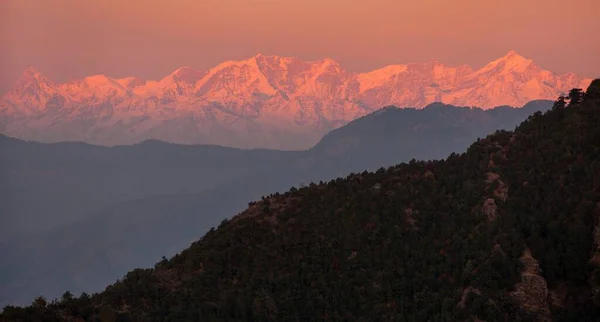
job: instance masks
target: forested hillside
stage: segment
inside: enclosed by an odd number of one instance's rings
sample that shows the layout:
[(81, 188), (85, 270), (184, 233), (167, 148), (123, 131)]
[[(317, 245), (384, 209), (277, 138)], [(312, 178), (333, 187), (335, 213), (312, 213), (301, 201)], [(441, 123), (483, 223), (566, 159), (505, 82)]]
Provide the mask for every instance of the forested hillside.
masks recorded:
[(100, 294), (73, 296), (69, 293), (53, 302), (38, 297), (28, 308), (5, 307), (0, 321), (206, 321), (590, 321), (599, 321), (600, 312), (600, 82), (598, 78), (585, 92), (575, 89), (565, 98), (559, 98), (550, 112), (533, 114), (514, 131), (499, 131), (475, 142), (462, 154), (452, 154), (445, 160), (413, 161), (373, 172), (354, 173), (343, 178), (271, 195), (250, 204), (247, 210), (211, 230), (200, 240), (169, 260), (163, 260), (152, 269), (136, 269)]

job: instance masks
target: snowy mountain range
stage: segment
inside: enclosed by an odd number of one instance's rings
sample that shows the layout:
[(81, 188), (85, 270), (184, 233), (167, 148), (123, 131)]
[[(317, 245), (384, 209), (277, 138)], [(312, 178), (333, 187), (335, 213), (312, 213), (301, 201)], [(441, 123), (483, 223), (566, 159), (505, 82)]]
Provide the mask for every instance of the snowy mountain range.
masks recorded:
[(571, 73), (560, 75), (543, 69), (531, 60), (513, 51), (477, 70), (467, 66), (449, 67), (435, 61), (387, 66), (367, 73), (350, 73), (332, 59), (307, 62), (296, 58), (258, 55), (245, 60), (225, 62), (205, 71), (183, 66), (160, 80), (146, 80), (135, 77), (116, 79), (101, 74), (65, 83), (55, 83), (32, 68), (27, 69), (8, 93), (0, 101), (0, 132), (13, 137), (44, 142), (79, 141), (102, 145), (133, 144), (150, 138), (185, 144), (213, 144), (245, 148), (303, 149), (311, 147), (327, 132), (384, 106), (423, 107), (433, 102), (488, 108), (502, 105), (521, 106), (534, 99), (555, 99), (573, 87), (586, 88), (591, 81)]

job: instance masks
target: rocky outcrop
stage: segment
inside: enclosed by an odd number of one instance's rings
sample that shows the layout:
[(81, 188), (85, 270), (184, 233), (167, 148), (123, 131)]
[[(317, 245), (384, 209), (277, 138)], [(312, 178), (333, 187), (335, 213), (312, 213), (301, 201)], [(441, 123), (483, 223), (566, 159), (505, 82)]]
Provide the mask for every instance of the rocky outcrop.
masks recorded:
[(486, 184), (486, 189), (488, 189), (488, 197), (483, 201), (482, 210), (483, 214), (488, 218), (488, 221), (493, 221), (497, 218), (498, 204), (504, 202), (508, 199), (508, 187), (501, 179), (500, 174), (493, 172), (496, 166), (496, 160), (504, 163), (507, 159), (506, 153), (507, 151), (507, 147), (502, 147), (498, 142), (491, 142), (494, 152), (490, 153), (488, 164), (489, 172), (487, 172), (485, 180)]
[(499, 174), (491, 172), (487, 173), (486, 183), (489, 188), (495, 187), (491, 192), (492, 197), (485, 199), (482, 206), (482, 211), (489, 221), (493, 221), (496, 219), (498, 207), (496, 200), (503, 202), (507, 200), (508, 196), (508, 188), (500, 178)]
[(496, 218), (497, 210), (497, 206), (494, 198), (489, 198), (484, 201), (482, 209), (483, 213), (487, 216), (489, 222), (490, 221), (494, 221)]
[(492, 172), (488, 172), (486, 181), (489, 185), (493, 183), (497, 184), (496, 188), (493, 191), (493, 196), (498, 199), (502, 201), (506, 201), (508, 197), (508, 188), (504, 182), (500, 179), (500, 175), (497, 174)]
[(520, 259), (524, 266), (524, 268), (521, 274), (521, 281), (515, 285), (515, 291), (511, 293), (514, 298), (520, 305), (522, 309), (536, 315), (536, 321), (551, 321), (551, 317), (548, 300), (548, 289), (546, 281), (541, 275), (541, 271), (537, 260), (533, 257), (529, 248), (526, 248)]

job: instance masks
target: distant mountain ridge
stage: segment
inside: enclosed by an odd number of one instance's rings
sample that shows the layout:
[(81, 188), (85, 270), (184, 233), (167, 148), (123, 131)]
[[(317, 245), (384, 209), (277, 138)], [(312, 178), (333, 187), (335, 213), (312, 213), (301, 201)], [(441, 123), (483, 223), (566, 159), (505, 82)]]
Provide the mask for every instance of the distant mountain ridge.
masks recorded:
[(571, 88), (586, 88), (591, 81), (571, 73), (560, 75), (543, 69), (531, 60), (513, 51), (477, 70), (467, 66), (449, 67), (435, 61), (387, 66), (367, 73), (350, 73), (332, 59), (306, 62), (296, 58), (258, 55), (245, 60), (225, 62), (204, 71), (183, 66), (157, 82), (134, 77), (116, 79), (100, 74), (65, 83), (55, 83), (32, 68), (27, 69), (8, 93), (0, 101), (0, 132), (14, 137), (46, 142), (79, 141), (103, 145), (133, 144), (151, 138), (177, 143), (198, 144), (214, 144), (241, 148), (308, 149), (329, 131), (357, 118), (389, 105), (421, 108), (433, 102), (487, 108), (504, 105), (519, 106), (536, 99), (554, 99)]

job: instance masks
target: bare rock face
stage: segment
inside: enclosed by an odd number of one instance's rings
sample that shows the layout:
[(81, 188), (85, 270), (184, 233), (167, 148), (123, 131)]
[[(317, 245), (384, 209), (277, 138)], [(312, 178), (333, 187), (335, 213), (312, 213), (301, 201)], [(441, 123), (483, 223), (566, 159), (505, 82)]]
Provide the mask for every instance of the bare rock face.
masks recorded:
[(541, 271), (537, 260), (533, 258), (530, 250), (528, 247), (524, 252), (520, 259), (525, 267), (521, 275), (521, 281), (515, 285), (515, 291), (511, 294), (520, 304), (522, 309), (534, 314), (537, 316), (536, 321), (551, 321), (551, 317), (548, 300), (548, 288), (545, 279), (540, 275)]
[(497, 183), (497, 186), (493, 192), (494, 197), (503, 202), (507, 200), (508, 196), (508, 188), (505, 183), (501, 180), (499, 175), (491, 172), (487, 174), (488, 178), (486, 180), (488, 184), (495, 183), (493, 182)]
[(487, 217), (489, 221), (493, 221), (496, 219), (498, 206), (496, 200), (503, 202), (507, 200), (508, 196), (508, 188), (500, 178), (499, 174), (491, 172), (487, 173), (486, 182), (490, 188), (493, 184), (497, 185), (495, 189), (491, 192), (492, 197), (485, 200), (482, 207), (482, 211)]
[(482, 207), (482, 211), (487, 217), (490, 222), (495, 220), (497, 216), (498, 204), (505, 202), (508, 198), (508, 187), (501, 179), (501, 175), (492, 171), (496, 165), (495, 159), (502, 161), (507, 160), (506, 149), (497, 143), (492, 143), (497, 150), (489, 155), (489, 160), (488, 164), (489, 170), (486, 174), (486, 188), (489, 194), (488, 198), (484, 200)]

